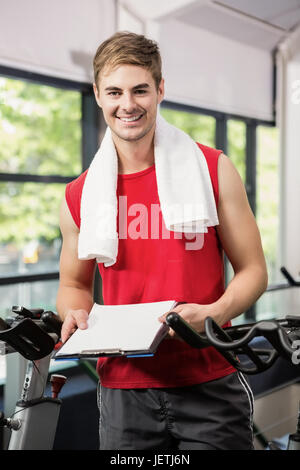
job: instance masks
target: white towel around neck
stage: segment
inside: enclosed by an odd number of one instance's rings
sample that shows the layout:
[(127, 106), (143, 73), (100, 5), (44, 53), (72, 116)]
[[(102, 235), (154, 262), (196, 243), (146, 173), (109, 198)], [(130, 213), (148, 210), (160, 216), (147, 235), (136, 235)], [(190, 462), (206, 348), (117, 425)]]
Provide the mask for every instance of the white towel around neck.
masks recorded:
[[(166, 227), (170, 231), (189, 233), (206, 233), (209, 226), (215, 226), (219, 223), (211, 181), (205, 157), (199, 147), (186, 133), (170, 124), (158, 113), (154, 141), (154, 158), (159, 200), (162, 214)], [(98, 263), (103, 263), (106, 268), (116, 263), (118, 248), (117, 218), (118, 212), (117, 190), (118, 168), (118, 159), (110, 128), (108, 127), (99, 149), (93, 159), (88, 170), (83, 188), (81, 202), (81, 224), (78, 245), (78, 259), (89, 259), (96, 258)]]

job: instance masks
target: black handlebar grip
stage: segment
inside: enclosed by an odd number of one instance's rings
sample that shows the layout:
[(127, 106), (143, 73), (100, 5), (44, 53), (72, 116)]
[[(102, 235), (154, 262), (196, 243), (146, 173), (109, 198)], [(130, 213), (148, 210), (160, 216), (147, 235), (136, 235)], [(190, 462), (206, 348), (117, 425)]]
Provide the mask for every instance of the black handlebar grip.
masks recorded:
[(208, 342), (207, 342), (205, 337), (203, 337), (199, 334), (179, 315), (175, 312), (171, 312), (166, 316), (166, 321), (167, 325), (171, 327), (179, 336), (191, 346), (198, 349), (203, 348), (209, 346)]
[(60, 338), (61, 334), (62, 321), (61, 320), (59, 316), (50, 311), (47, 311), (42, 314), (41, 319), (43, 322), (51, 332), (53, 332), (57, 334), (58, 338)]

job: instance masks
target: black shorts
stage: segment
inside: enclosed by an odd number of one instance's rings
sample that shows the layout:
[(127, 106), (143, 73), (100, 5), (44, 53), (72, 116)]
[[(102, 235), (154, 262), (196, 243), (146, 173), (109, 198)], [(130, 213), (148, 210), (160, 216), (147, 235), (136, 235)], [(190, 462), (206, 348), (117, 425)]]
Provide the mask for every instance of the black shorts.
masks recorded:
[(111, 389), (98, 385), (98, 405), (100, 413), (99, 433), (101, 450), (191, 450), (195, 449), (236, 450), (254, 450), (253, 441), (253, 396), (247, 380), (241, 373), (236, 372), (216, 380), (196, 385), (174, 388), (120, 389)]

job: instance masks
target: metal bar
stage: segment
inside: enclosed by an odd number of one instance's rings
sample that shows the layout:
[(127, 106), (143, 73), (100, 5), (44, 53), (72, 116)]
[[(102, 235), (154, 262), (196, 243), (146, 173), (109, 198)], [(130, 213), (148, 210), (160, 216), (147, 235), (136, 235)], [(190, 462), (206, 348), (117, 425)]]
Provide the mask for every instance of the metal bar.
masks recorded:
[(227, 130), (227, 117), (223, 116), (219, 116), (216, 120), (216, 134), (215, 136), (216, 148), (222, 150), (224, 154), (227, 154), (228, 145)]
[(83, 92), (82, 95), (82, 167), (85, 171), (89, 166), (94, 156), (98, 149), (99, 145), (99, 136), (100, 112), (94, 96), (92, 87), (88, 92)]
[[(34, 282), (52, 280), (59, 279), (59, 272), (53, 272), (51, 273), (46, 273), (26, 274), (11, 276), (0, 277), (0, 285), (7, 285), (16, 284), (24, 282)], [(280, 290), (293, 288), (294, 286), (287, 284), (274, 284), (268, 286), (265, 292), (271, 292)]]
[(274, 284), (267, 287), (266, 292), (277, 291), (285, 289), (293, 288), (294, 287), (298, 287), (288, 284)]
[(39, 83), (43, 85), (61, 88), (70, 90), (87, 91), (91, 88), (91, 84), (84, 82), (79, 82), (69, 79), (65, 79), (47, 75), (37, 73), (15, 68), (11, 67), (5, 66), (0, 65), (0, 75), (4, 76), (8, 78), (25, 80), (31, 82), (35, 83)]
[(275, 48), (272, 52), (272, 59), (273, 63), (272, 72), (272, 107), (274, 123), (274, 127), (276, 125), (277, 117), (277, 111), (276, 107), (277, 103), (277, 67), (276, 60), (277, 48)]
[(65, 184), (70, 182), (76, 178), (76, 175), (72, 176), (49, 175), (42, 175), (24, 174), (2, 173), (0, 173), (0, 181), (5, 182), (12, 182), (23, 183), (27, 182), (50, 183), (54, 183)]
[(251, 121), (247, 123), (246, 134), (246, 189), (249, 203), (254, 215), (256, 215), (256, 130), (257, 126), (256, 121)]
[(191, 105), (183, 104), (165, 100), (159, 105), (163, 108), (171, 109), (181, 111), (198, 114), (202, 114), (214, 117), (217, 119), (233, 119), (240, 120), (246, 123), (254, 119), (257, 125), (270, 126), (272, 127), (276, 125), (274, 120), (270, 121), (263, 120), (241, 115), (223, 112)]
[[(246, 189), (249, 202), (251, 208), (254, 215), (256, 215), (256, 153), (256, 138), (257, 122), (254, 120), (249, 120), (246, 124)], [(254, 303), (245, 313), (245, 319), (248, 321), (256, 321), (256, 306)]]
[(49, 272), (47, 273), (40, 273), (26, 274), (10, 276), (0, 277), (0, 286), (6, 285), (10, 285), (15, 284), (27, 282), (34, 282), (43, 281), (54, 280), (59, 279), (59, 272)]

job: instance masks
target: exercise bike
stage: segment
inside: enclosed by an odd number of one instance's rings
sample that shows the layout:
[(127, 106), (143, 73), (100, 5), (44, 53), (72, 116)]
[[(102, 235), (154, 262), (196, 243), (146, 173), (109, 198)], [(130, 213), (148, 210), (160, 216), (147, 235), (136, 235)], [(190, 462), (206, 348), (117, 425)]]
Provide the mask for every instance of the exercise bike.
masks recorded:
[(14, 414), (7, 419), (1, 411), (0, 416), (0, 427), (11, 429), (11, 436), (9, 441), (8, 450), (52, 450), (61, 404), (61, 400), (57, 397), (67, 378), (58, 374), (53, 374), (50, 379), (52, 391), (52, 397), (44, 396), (50, 362), (54, 349), (60, 338), (60, 332), (62, 323), (58, 316), (52, 312), (41, 309), (27, 309), (23, 307), (16, 306), (11, 308), (14, 315), (4, 320), (0, 318), (0, 340), (2, 348), (2, 354), (9, 354), (16, 351), (28, 360), (26, 373), (20, 399), (17, 403)]

